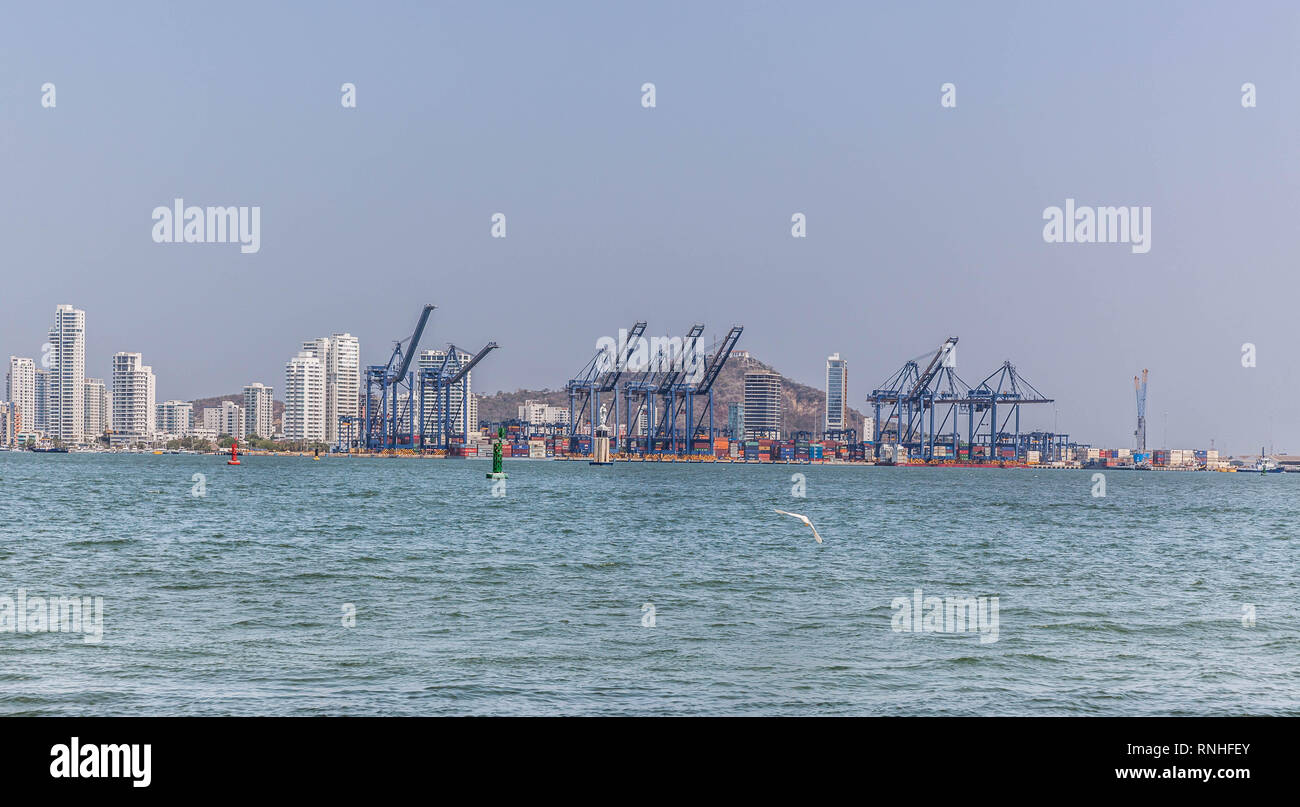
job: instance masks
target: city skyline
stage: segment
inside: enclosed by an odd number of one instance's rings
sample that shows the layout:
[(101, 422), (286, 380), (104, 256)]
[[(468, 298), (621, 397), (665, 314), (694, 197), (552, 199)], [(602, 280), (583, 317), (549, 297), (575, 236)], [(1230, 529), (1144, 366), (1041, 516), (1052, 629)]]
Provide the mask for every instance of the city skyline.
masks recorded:
[[(1300, 428), (1285, 404), (1300, 397), (1300, 377), (1284, 322), (1268, 305), (1296, 294), (1288, 216), (1300, 201), (1299, 165), (1284, 133), (1300, 128), (1288, 81), (1300, 67), (1289, 37), (1299, 13), (1286, 3), (1259, 3), (1242, 16), (1199, 7), (1182, 9), (1171, 29), (1163, 9), (1104, 2), (1083, 19), (1063, 8), (890, 7), (758, 8), (746, 13), (744, 45), (719, 53), (738, 25), (729, 10), (664, 3), (648, 24), (628, 8), (502, 15), (489, 8), (405, 8), (401, 28), (331, 7), (307, 19), (289, 9), (239, 4), (219, 20), (187, 7), (129, 20), (106, 7), (54, 13), (15, 8), (0, 35), (8, 76), (0, 93), (10, 124), (0, 135), (9, 164), (0, 216), (11, 273), (0, 353), (32, 356), (53, 299), (95, 308), (87, 365), (102, 376), (116, 349), (145, 350), (169, 399), (235, 393), (251, 378), (272, 383), (297, 335), (347, 330), (364, 342), (363, 364), (381, 363), (425, 301), (438, 304), (425, 345), (501, 343), (502, 349), (476, 369), (480, 390), (558, 388), (588, 357), (597, 339), (644, 318), (654, 333), (679, 334), (694, 320), (708, 323), (707, 338), (744, 323), (743, 346), (793, 380), (820, 387), (823, 356), (837, 350), (854, 368), (850, 407), (906, 359), (958, 334), (966, 380), (1010, 360), (1058, 405), (1038, 421), (1099, 445), (1128, 445), (1134, 425), (1133, 374), (1149, 367), (1151, 444), (1297, 448)], [(260, 207), (260, 250), (248, 255), (232, 244), (154, 243), (151, 212), (179, 197), (188, 204)], [(1150, 210), (1149, 247), (1045, 242), (1043, 212), (1072, 199), (1085, 206), (1131, 205)], [(203, 59), (238, 40), (246, 59)], [(41, 106), (43, 83), (58, 85), (57, 107)], [(656, 84), (656, 107), (641, 106), (643, 83)], [(1257, 86), (1257, 107), (1243, 108), (1241, 86)], [(69, 223), (69, 200), (97, 212)], [(356, 107), (339, 104), (343, 83), (356, 86)], [(806, 216), (806, 238), (791, 237), (792, 215)], [(507, 216), (508, 236), (492, 238), (495, 214)], [(1257, 347), (1256, 366), (1242, 366), (1243, 345)], [(955, 107), (942, 106), (945, 84), (955, 85)]]
[[(67, 303), (55, 304), (53, 323), (36, 357), (9, 355), (3, 388), (4, 420), (0, 422), (0, 445), (10, 445), (19, 435), (40, 434), (44, 439), (68, 446), (96, 442), (107, 434), (112, 447), (130, 447), (165, 436), (184, 437), (202, 431), (245, 438), (245, 411), (252, 411), (253, 433), (266, 439), (273, 435), (273, 388), (256, 381), (243, 387), (243, 406), (227, 400), (198, 412), (204, 426), (197, 426), (192, 402), (175, 399), (158, 402), (156, 388), (157, 377), (141, 352), (119, 351), (112, 354), (107, 381), (87, 375), (87, 311)], [(358, 376), (356, 339), (347, 334), (337, 334), (323, 341), (331, 346), (341, 341), (344, 355), (353, 358), (351, 378), (355, 389)], [(307, 342), (303, 348), (314, 351), (313, 342)], [(351, 411), (357, 409), (354, 394)]]
[[(216, 407), (193, 411), (193, 402), (213, 395), (157, 402), (154, 368), (143, 364), (143, 353), (120, 352), (113, 355), (109, 384), (80, 372), (79, 395), (70, 396), (78, 414), (61, 416), (64, 406), (56, 396), (57, 383), (66, 374), (68, 382), (77, 381), (77, 372), (59, 372), (60, 367), (85, 368), (87, 312), (70, 304), (55, 305), (54, 320), (41, 351), (43, 367), (30, 357), (10, 355), (3, 403), (17, 402), (20, 414), (26, 401), (35, 417), (16, 416), (17, 423), (4, 422), (10, 435), (29, 430), (34, 419), (35, 430), (66, 443), (83, 442), (55, 430), (60, 422), (96, 423), (101, 430), (80, 432), (85, 437), (100, 433), (108, 422), (118, 434), (112, 445), (135, 444), (129, 437), (170, 433), (156, 425), (164, 421), (164, 406), (182, 404), (190, 408), (188, 430), (171, 434), (235, 435), (241, 440), (253, 430), (245, 421), (251, 404), (263, 412), (256, 434), (261, 438), (267, 431), (284, 439), (337, 445), (340, 434), (339, 415), (360, 416), (364, 407), (360, 339), (346, 332), (300, 341), (301, 349), (284, 364), (285, 415), (278, 433), (269, 425), (275, 386), (254, 382), (242, 386), (240, 392), (216, 395), (243, 394), (242, 402), (223, 401)], [(745, 372), (747, 403), (761, 377), (775, 376), (775, 392), (765, 390), (756, 394), (773, 402), (753, 406), (754, 417), (764, 422), (763, 434), (785, 429), (780, 401), (781, 379), (788, 376), (778, 371)], [(848, 389), (847, 361), (837, 352), (825, 357), (823, 381), (823, 427), (830, 429), (828, 422), (837, 391)], [(472, 371), (463, 382), (453, 385), (449, 408), (457, 430), (471, 431), (478, 427), (478, 393), (468, 393), (469, 410), (461, 412), (461, 386), (471, 390)], [(865, 423), (846, 413), (844, 427), (863, 430), (858, 439), (870, 439), (871, 408), (868, 402), (855, 407), (849, 398), (841, 405), (865, 415)], [(438, 367), (448, 351), (420, 347), (413, 371)], [(427, 400), (414, 407), (429, 421), (431, 435), (442, 433), (437, 401)], [(145, 389), (144, 400), (129, 403), (114, 395), (120, 385)], [(451, 362), (453, 371), (471, 358), (471, 353), (458, 349)], [(1265, 444), (1265, 454), (1286, 454), (1286, 450)], [(1103, 445), (1072, 433), (1072, 440), (1096, 446)], [(736, 358), (750, 360), (750, 350), (736, 350)], [(1222, 449), (1214, 440), (1196, 445)], [(944, 359), (956, 363), (956, 350)], [(1156, 440), (1162, 450), (1170, 448), (1167, 442)], [(1121, 443), (1113, 448), (1130, 449), (1134, 446)], [(304, 367), (304, 362), (318, 367), (318, 371)], [(137, 372), (142, 380), (128, 380)], [(214, 429), (209, 419), (222, 425)], [(304, 418), (303, 407), (312, 409)], [(1248, 449), (1234, 453), (1254, 453)]]

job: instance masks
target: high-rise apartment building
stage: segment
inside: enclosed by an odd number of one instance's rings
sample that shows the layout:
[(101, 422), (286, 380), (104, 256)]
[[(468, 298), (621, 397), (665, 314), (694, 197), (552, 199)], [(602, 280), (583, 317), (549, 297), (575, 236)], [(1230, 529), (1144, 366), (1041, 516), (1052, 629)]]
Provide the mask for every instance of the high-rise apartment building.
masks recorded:
[(290, 441), (327, 442), (326, 415), (326, 374), (324, 365), (313, 352), (305, 350), (286, 362), (285, 381), (285, 404), (283, 428), (285, 439)]
[(110, 398), (106, 384), (102, 379), (88, 378), (84, 380), (84, 409), (83, 424), (85, 441), (92, 442), (98, 440), (103, 434), (111, 428), (111, 409)]
[(338, 442), (339, 418), (345, 416), (356, 417), (360, 414), (361, 369), (359, 339), (348, 333), (335, 333), (330, 336), (332, 342), (331, 363), (327, 368), (327, 394), (329, 398), (327, 405), (327, 438), (332, 445)]
[(828, 432), (834, 430), (843, 430), (847, 428), (847, 362), (840, 358), (839, 352), (826, 357), (826, 406), (824, 422), (824, 430)]
[(760, 371), (745, 373), (744, 412), (744, 431), (746, 439), (780, 438), (782, 426), (782, 380), (780, 375), (770, 372)]
[(85, 312), (65, 303), (56, 307), (54, 324), (49, 330), (49, 389), (48, 430), (50, 437), (66, 443), (76, 443), (84, 440), (85, 392), (85, 351), (86, 347)]
[(37, 366), (34, 371), (34, 416), (32, 420), (32, 428), (24, 430), (40, 432), (48, 435), (50, 422), (49, 414), (50, 408), (50, 374), (48, 370)]
[(273, 388), (259, 383), (253, 383), (244, 387), (244, 411), (246, 436), (270, 440), (274, 435), (273, 412)]
[(328, 337), (322, 337), (303, 342), (303, 351), (317, 358), (321, 363), (325, 373), (325, 411), (326, 441), (332, 445), (337, 442), (340, 416), (357, 416), (359, 412), (360, 380), (359, 340), (348, 333), (335, 333)]
[(6, 384), (6, 399), (13, 404), (13, 421), (11, 425), (14, 434), (36, 430), (36, 371), (35, 362), (29, 358), (10, 356)]
[(156, 430), (156, 381), (151, 367), (143, 365), (141, 353), (119, 352), (113, 356), (113, 390), (112, 397), (113, 417), (113, 433), (110, 439), (113, 445), (134, 445), (138, 443), (151, 441)]

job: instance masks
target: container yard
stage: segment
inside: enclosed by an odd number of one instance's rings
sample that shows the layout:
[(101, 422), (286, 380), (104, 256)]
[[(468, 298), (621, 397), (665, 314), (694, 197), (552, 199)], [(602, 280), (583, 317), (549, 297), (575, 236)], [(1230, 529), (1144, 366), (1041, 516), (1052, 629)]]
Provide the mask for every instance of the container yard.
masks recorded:
[[(733, 435), (713, 416), (715, 381), (737, 346), (743, 327), (734, 325), (714, 346), (699, 348), (705, 325), (696, 323), (681, 337), (647, 337), (645, 320), (622, 332), (615, 352), (601, 348), (565, 386), (570, 405), (563, 422), (535, 422), (521, 419), (473, 425), (459, 415), (467, 406), (453, 406), (455, 384), (497, 344), (491, 342), (475, 356), (413, 374), (409, 367), (432, 306), (426, 306), (411, 338), (395, 345), (389, 365), (369, 367), (366, 411), (360, 423), (347, 423), (351, 440), (335, 451), (350, 456), (419, 456), (439, 458), (491, 458), (498, 430), (502, 429), (501, 455), (508, 459), (592, 461), (596, 431), (609, 434), (610, 461), (752, 464), (848, 464), (864, 466), (1185, 471), (1235, 471), (1247, 463), (1222, 458), (1216, 449), (1145, 449), (1148, 370), (1134, 378), (1137, 409), (1136, 448), (1099, 448), (1072, 440), (1068, 434), (1021, 428), (1022, 407), (1055, 403), (1029, 383), (1012, 362), (1006, 361), (976, 384), (966, 384), (956, 372), (957, 336), (949, 337), (938, 348), (909, 360), (867, 395), (869, 433), (860, 438), (854, 429), (828, 430), (819, 436), (806, 432)], [(663, 352), (670, 343), (675, 356), (698, 356), (699, 367), (665, 359)], [(423, 410), (408, 401), (427, 399), (434, 402), (435, 421), (426, 423)], [(648, 367), (638, 367), (633, 356), (659, 353)], [(1300, 470), (1300, 463), (1287, 463), (1284, 470)]]

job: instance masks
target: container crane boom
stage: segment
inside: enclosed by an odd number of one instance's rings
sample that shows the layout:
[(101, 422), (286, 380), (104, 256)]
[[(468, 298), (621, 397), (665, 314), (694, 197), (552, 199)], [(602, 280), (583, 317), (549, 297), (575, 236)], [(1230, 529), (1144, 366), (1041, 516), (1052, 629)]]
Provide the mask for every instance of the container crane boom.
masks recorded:
[[(453, 386), (463, 379), (473, 368), (477, 364), (490, 352), (500, 346), (494, 341), (488, 343), (454, 374), (447, 383), (448, 386)], [(454, 353), (458, 349), (452, 344), (448, 353)]]
[[(432, 304), (426, 304), (421, 313), (415, 329), (408, 341), (407, 349), (402, 356), (402, 361), (398, 370), (393, 374), (393, 378), (400, 379), (404, 378), (418, 349), (418, 344), (432, 311), (437, 307)], [(400, 342), (394, 353), (394, 359), (400, 352)]]

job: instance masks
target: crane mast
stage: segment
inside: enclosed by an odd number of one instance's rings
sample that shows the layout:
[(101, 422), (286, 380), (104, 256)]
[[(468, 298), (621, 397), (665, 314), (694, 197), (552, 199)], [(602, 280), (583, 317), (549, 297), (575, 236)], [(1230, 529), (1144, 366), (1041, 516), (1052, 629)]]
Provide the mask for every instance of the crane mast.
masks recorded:
[(1140, 380), (1136, 375), (1134, 379), (1137, 408), (1137, 426), (1135, 433), (1137, 454), (1146, 454), (1146, 405), (1148, 370), (1144, 368)]

